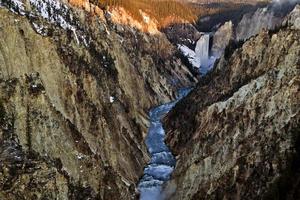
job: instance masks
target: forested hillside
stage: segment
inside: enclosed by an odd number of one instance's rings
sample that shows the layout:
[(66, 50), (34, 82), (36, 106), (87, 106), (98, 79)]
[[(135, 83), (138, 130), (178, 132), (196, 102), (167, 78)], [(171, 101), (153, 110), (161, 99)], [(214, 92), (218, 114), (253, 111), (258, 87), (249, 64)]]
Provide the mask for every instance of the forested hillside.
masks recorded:
[(143, 19), (140, 10), (144, 11), (152, 17), (156, 19), (161, 24), (166, 18), (171, 17), (178, 20), (194, 21), (196, 19), (196, 15), (192, 11), (188, 5), (178, 2), (171, 0), (164, 1), (150, 0), (99, 0), (98, 4), (102, 7), (115, 7), (119, 6), (124, 8), (136, 19), (142, 21)]
[(144, 21), (141, 11), (143, 11), (150, 15), (153, 18), (159, 22), (157, 23), (161, 26), (169, 25), (170, 23), (183, 22), (181, 21), (195, 22), (199, 17), (210, 14), (214, 14), (222, 12), (229, 10), (233, 10), (243, 6), (263, 1), (250, 0), (242, 1), (226, 1), (207, 0), (186, 1), (164, 0), (93, 0), (96, 2), (92, 2), (103, 8), (109, 9), (115, 7), (122, 7), (126, 9), (134, 18), (140, 21)]

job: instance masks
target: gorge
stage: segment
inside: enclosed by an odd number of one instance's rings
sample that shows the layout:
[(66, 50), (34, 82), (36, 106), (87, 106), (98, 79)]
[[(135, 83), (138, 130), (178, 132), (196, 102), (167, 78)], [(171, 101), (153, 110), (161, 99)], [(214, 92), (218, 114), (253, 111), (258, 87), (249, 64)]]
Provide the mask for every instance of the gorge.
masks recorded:
[(167, 138), (167, 143), (178, 159), (172, 178), (167, 187), (176, 189), (169, 199), (299, 199), (299, 155), (298, 151), (299, 139), (299, 96), (299, 58), (300, 53), (299, 40), (299, 23), (300, 9), (298, 5), (283, 21), (282, 27), (275, 31), (264, 31), (248, 40), (240, 47), (220, 59), (210, 74), (198, 83), (195, 89), (174, 108), (167, 116), (164, 122)]
[[(150, 108), (161, 103), (168, 102), (175, 98), (175, 94), (178, 89), (193, 84), (196, 80), (174, 55), (175, 49), (163, 35), (149, 35), (125, 25), (118, 25), (105, 18), (103, 11), (95, 9), (96, 16), (92, 17), (87, 13), (62, 1), (41, 1), (1, 1), (0, 16), (0, 41), (1, 93), (0, 172), (0, 199), (120, 199), (132, 199), (137, 195), (136, 185), (149, 158), (144, 141), (149, 123), (147, 113)], [(152, 47), (158, 42), (161, 46)]]
[(150, 125), (146, 139), (146, 144), (149, 152), (151, 156), (151, 160), (149, 165), (144, 169), (144, 175), (141, 180), (139, 184), (139, 189), (141, 193), (141, 200), (161, 199), (165, 199), (162, 189), (163, 184), (170, 179), (170, 176), (176, 164), (176, 160), (169, 149), (164, 142), (165, 136), (164, 130), (161, 121), (164, 115), (166, 115), (176, 104), (179, 101), (184, 97), (190, 92), (191, 88), (183, 88), (178, 91), (178, 95), (175, 101), (161, 105), (152, 109), (151, 110), (149, 115), (150, 117)]
[[(259, 2), (255, 0), (241, 2), (229, 1), (209, 1), (207, 6), (202, 0), (185, 1), (105, 0), (101, 1), (83, 0), (0, 0), (0, 200), (38, 199), (103, 200), (134, 199), (149, 200), (250, 199), (283, 199), (296, 200), (300, 198), (299, 120), (300, 115), (300, 1), (285, 1)], [(220, 20), (215, 14), (224, 15), (234, 9), (229, 18)], [(196, 21), (193, 12), (199, 15)], [(208, 24), (200, 26), (200, 22)]]

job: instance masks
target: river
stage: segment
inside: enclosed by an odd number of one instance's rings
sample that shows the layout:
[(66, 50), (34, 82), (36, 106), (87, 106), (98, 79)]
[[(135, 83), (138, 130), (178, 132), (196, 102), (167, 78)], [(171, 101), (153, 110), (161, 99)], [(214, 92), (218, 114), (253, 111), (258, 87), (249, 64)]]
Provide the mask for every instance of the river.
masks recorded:
[(165, 182), (169, 180), (172, 172), (173, 172), (176, 162), (176, 160), (167, 146), (164, 141), (165, 137), (165, 132), (163, 128), (161, 120), (176, 104), (179, 100), (186, 96), (191, 90), (191, 88), (186, 88), (178, 90), (178, 98), (174, 101), (169, 103), (163, 104), (150, 110), (149, 114), (150, 118), (150, 126), (148, 130), (148, 134), (146, 138), (146, 145), (148, 149), (151, 159), (150, 163), (146, 166), (144, 170), (144, 174), (139, 183), (138, 188), (141, 194), (140, 199), (143, 200), (159, 200), (163, 199), (162, 186)]

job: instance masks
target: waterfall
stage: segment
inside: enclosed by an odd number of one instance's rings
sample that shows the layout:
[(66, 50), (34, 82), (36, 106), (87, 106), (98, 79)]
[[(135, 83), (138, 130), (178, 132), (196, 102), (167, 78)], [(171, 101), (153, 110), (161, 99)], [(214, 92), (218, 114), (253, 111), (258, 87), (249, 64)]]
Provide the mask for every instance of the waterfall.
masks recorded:
[(196, 45), (195, 52), (197, 63), (199, 63), (199, 68), (200, 74), (204, 75), (205, 74), (212, 68), (214, 63), (216, 59), (214, 56), (210, 56), (210, 35), (209, 33), (205, 33), (198, 41)]
[(207, 67), (209, 59), (209, 41), (210, 37), (209, 34), (205, 34), (199, 39), (196, 45), (195, 51), (196, 55), (200, 62), (200, 67)]
[(203, 75), (207, 73), (212, 67), (216, 59), (214, 56), (210, 56), (210, 34), (208, 33), (204, 33), (201, 38), (197, 41), (195, 51), (184, 45), (179, 43), (178, 47), (181, 51), (188, 59), (194, 68), (198, 68), (201, 75), (202, 74)]

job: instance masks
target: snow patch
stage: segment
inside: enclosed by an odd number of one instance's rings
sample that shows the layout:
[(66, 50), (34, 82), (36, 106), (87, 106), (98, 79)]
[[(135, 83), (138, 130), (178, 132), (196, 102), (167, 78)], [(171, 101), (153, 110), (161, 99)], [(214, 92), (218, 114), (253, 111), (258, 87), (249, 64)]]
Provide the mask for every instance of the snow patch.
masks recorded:
[[(30, 7), (29, 11), (26, 10), (23, 2), (19, 0), (9, 0), (6, 2), (0, 2), (0, 5), (6, 7), (11, 11), (18, 14), (22, 15), (26, 15), (36, 17), (41, 17), (46, 20), (50, 23), (58, 26), (65, 30), (71, 30), (74, 34), (74, 38), (79, 45), (81, 40), (84, 45), (88, 47), (88, 42), (89, 44), (87, 37), (83, 33), (78, 30), (78, 21), (75, 20), (71, 9), (66, 5), (57, 0), (29, 0)], [(38, 33), (45, 36), (46, 35), (43, 31), (43, 26), (36, 23), (32, 23), (33, 26)], [(82, 34), (77, 34), (80, 32)]]
[(44, 36), (48, 35), (44, 32), (44, 26), (40, 24), (37, 24), (33, 22), (33, 24), (32, 22), (33, 27), (37, 33), (43, 36)]
[(111, 96), (110, 96), (109, 100), (111, 104), (112, 103), (115, 101), (115, 97)]
[(178, 47), (184, 55), (185, 56), (187, 57), (189, 61), (195, 68), (199, 68), (201, 64), (200, 59), (201, 58), (197, 58), (196, 55), (195, 51), (192, 50), (188, 47), (184, 45), (178, 44)]
[(209, 71), (210, 71), (217, 58), (213, 56), (209, 56), (209, 34), (205, 34), (198, 40), (195, 51), (184, 45), (178, 44), (179, 51), (180, 50), (183, 54), (183, 55), (187, 57), (192, 66), (198, 69), (201, 74), (205, 74)]

